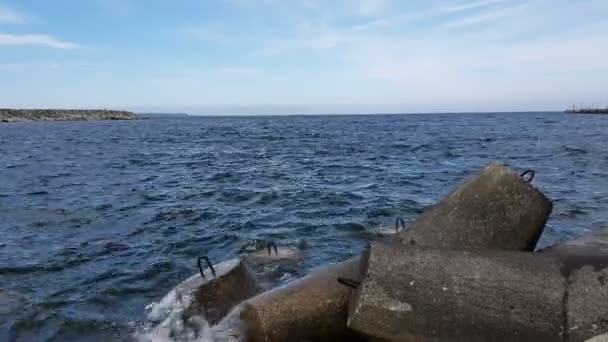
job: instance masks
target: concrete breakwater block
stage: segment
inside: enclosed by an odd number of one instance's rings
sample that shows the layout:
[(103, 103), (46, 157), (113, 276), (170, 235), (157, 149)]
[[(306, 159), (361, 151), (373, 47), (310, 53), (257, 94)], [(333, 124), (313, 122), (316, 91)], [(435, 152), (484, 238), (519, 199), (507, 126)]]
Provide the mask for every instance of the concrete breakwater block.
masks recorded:
[[(492, 162), (476, 174), (469, 177), (437, 204), (424, 212), (405, 230), (396, 235), (405, 244), (441, 247), (466, 250), (491, 249), (533, 251), (542, 233), (545, 224), (553, 208), (552, 202), (522, 177), (505, 166)], [(529, 172), (526, 176), (534, 175)]]
[[(240, 258), (233, 258), (212, 265), (213, 269), (201, 261), (202, 275), (198, 273), (188, 278), (169, 291), (162, 299), (147, 306), (147, 321), (135, 331), (136, 340), (141, 341), (167, 341), (188, 340), (188, 336), (203, 336), (209, 332), (211, 326), (222, 319), (241, 302), (254, 295), (257, 290), (256, 279), (246, 263)], [(200, 261), (206, 260), (201, 257)]]
[(608, 342), (608, 334), (604, 334), (602, 335), (595, 336), (592, 338), (587, 340), (586, 342)]
[(204, 263), (205, 258), (198, 259), (200, 274), (207, 274), (195, 292), (195, 306), (203, 311), (206, 319), (210, 324), (214, 324), (223, 319), (226, 314), (242, 301), (251, 297), (264, 290), (263, 285), (268, 278), (274, 275), (263, 271), (261, 275), (257, 266), (276, 265), (301, 262), (303, 255), (300, 250), (272, 245), (268, 245), (267, 249), (241, 255), (241, 256), (233, 261), (233, 266), (220, 268), (217, 274), (214, 274), (215, 270), (209, 265)]
[(398, 245), (372, 243), (362, 256), (361, 266), (364, 279), (352, 295), (349, 310), (348, 327), (366, 335), (394, 341), (562, 341), (566, 313), (564, 309), (567, 282), (561, 272), (561, 265), (556, 259), (530, 253), (521, 253), (510, 251), (492, 251), (474, 252), (417, 248), (404, 248)]
[(565, 272), (568, 277), (568, 288), (566, 308), (567, 314), (567, 341), (584, 341), (602, 333), (608, 332), (608, 259), (604, 258), (604, 262), (600, 264), (596, 259), (592, 265), (577, 266), (573, 269), (570, 269), (565, 266)]
[(245, 260), (239, 258), (232, 261), (231, 267), (225, 267), (220, 273), (216, 273), (212, 266), (205, 270), (201, 261), (203, 259), (199, 259), (199, 267), (204, 276), (194, 292), (194, 308), (203, 314), (205, 318), (210, 324), (214, 324), (218, 322), (231, 310), (242, 301), (255, 295), (258, 291), (257, 283), (255, 274), (250, 269), (251, 265)]
[(569, 285), (568, 289), (567, 312), (567, 333), (569, 341), (583, 341), (608, 331), (608, 227), (604, 227), (573, 240), (553, 245), (541, 250), (536, 254), (554, 257), (563, 264), (562, 271), (568, 279)]
[(260, 294), (245, 302), (241, 314), (241, 319), (245, 322), (247, 340), (251, 342), (266, 341), (300, 341), (304, 340), (325, 341), (347, 340), (356, 341), (357, 337), (346, 327), (348, 304), (352, 290), (342, 285), (335, 280), (340, 277), (351, 278), (358, 278), (360, 258), (357, 256), (340, 263), (321, 267), (308, 274), (285, 285)]
[[(420, 216), (406, 231), (393, 236), (391, 240), (399, 239), (407, 244), (477, 250), (492, 249), (510, 249), (533, 250), (552, 209), (551, 202), (522, 178), (505, 167), (491, 164), (436, 206)], [(347, 336), (352, 333), (346, 329), (346, 314), (350, 290), (337, 282), (336, 278), (341, 277), (359, 280), (361, 275), (353, 267), (352, 260), (333, 266), (326, 270), (321, 269), (298, 281), (293, 282), (280, 289), (256, 297), (244, 310), (242, 316), (250, 328), (252, 341), (273, 341), (294, 340), (314, 335), (316, 339), (325, 338), (331, 340), (333, 336)], [(309, 292), (315, 300), (309, 300), (307, 306), (296, 305), (304, 300)], [(516, 215), (517, 219), (504, 218), (509, 215)], [(500, 213), (485, 213), (489, 209)]]

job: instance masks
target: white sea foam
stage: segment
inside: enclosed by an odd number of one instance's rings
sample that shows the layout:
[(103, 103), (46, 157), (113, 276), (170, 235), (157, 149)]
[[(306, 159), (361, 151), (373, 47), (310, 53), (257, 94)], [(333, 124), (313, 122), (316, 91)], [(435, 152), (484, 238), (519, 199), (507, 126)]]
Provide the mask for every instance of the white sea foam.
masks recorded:
[[(194, 302), (194, 291), (207, 281), (197, 274), (185, 280), (166, 294), (159, 302), (153, 302), (146, 307), (148, 319), (144, 324), (135, 334), (135, 340), (143, 342), (206, 342), (221, 341), (214, 337), (213, 329), (202, 315), (192, 307)], [(239, 259), (232, 259), (213, 266), (219, 278), (238, 265)], [(225, 330), (230, 326), (226, 324), (221, 328)]]
[[(211, 326), (202, 314), (194, 307), (195, 291), (207, 281), (197, 274), (185, 280), (167, 293), (160, 301), (151, 303), (146, 307), (147, 319), (134, 335), (135, 340), (142, 342), (240, 342), (245, 341), (243, 326), (239, 316), (242, 303), (231, 310), (225, 318), (215, 325)], [(249, 266), (254, 266), (258, 285), (262, 289), (267, 290), (292, 278), (295, 275), (284, 268), (285, 264), (290, 265), (294, 258), (299, 261), (302, 257), (301, 253), (279, 248), (278, 256), (273, 253), (270, 257), (263, 253), (252, 256), (249, 260), (254, 263)], [(214, 265), (217, 277), (221, 277), (238, 265), (240, 259), (236, 258)]]

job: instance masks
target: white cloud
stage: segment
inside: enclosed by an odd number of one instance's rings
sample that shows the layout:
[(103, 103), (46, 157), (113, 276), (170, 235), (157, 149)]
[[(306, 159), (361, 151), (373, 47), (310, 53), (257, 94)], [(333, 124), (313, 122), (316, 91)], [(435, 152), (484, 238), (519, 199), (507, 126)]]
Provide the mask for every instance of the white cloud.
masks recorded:
[(0, 24), (18, 24), (24, 22), (25, 19), (24, 16), (17, 12), (8, 8), (2, 7), (0, 7)]
[(0, 46), (4, 45), (11, 46), (27, 46), (25, 45), (34, 46), (40, 46), (52, 48), (57, 49), (75, 49), (79, 47), (77, 44), (71, 42), (65, 41), (60, 40), (50, 35), (44, 34), (25, 34), (17, 35), (4, 33), (0, 33)]

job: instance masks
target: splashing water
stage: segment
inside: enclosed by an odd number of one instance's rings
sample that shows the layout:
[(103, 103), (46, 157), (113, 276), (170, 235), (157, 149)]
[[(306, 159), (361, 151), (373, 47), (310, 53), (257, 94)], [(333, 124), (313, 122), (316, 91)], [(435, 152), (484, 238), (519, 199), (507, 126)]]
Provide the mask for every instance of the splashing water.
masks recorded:
[[(211, 327), (205, 318), (200, 312), (194, 308), (194, 303), (195, 299), (194, 292), (207, 281), (199, 274), (195, 274), (184, 281), (167, 293), (159, 302), (153, 302), (146, 307), (148, 319), (142, 328), (137, 332), (135, 337), (137, 341), (144, 342), (167, 342), (171, 341), (190, 342), (206, 342), (217, 341), (213, 336)], [(232, 259), (220, 263), (215, 266), (217, 277), (221, 277), (236, 267), (239, 263), (239, 259)]]

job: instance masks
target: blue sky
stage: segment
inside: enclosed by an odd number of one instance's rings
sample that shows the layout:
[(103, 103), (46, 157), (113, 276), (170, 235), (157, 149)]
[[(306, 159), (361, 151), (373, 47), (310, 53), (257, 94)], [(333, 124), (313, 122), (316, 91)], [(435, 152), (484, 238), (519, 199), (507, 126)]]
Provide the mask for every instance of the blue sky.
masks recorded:
[(139, 111), (182, 111), (196, 113), (311, 113), (560, 110), (572, 104), (608, 104), (608, 0), (410, 0), (174, 0), (0, 0), (0, 107), (68, 107), (121, 108)]

